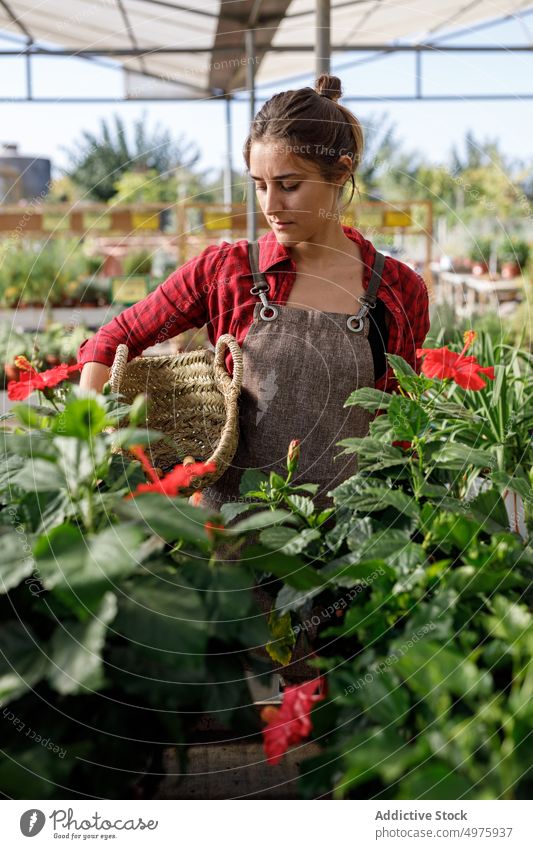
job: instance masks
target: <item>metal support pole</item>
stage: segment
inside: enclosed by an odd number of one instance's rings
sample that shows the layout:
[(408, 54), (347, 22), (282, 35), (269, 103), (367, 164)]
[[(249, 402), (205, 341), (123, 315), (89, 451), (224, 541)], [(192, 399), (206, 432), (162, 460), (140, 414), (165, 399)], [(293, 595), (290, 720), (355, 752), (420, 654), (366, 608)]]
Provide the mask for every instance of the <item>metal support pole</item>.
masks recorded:
[(415, 69), (416, 91), (416, 99), (422, 99), (422, 53), (415, 53)]
[(231, 114), (231, 97), (228, 95), (225, 99), (226, 144), (226, 150), (224, 174), (223, 197), (223, 201), (225, 206), (231, 207), (232, 201), (232, 137)]
[(330, 40), (331, 23), (330, 16), (330, 0), (316, 0), (316, 51), (315, 56), (316, 76), (330, 73), (330, 57), (331, 53)]
[[(28, 52), (25, 57), (26, 69), (26, 96), (28, 101), (32, 101), (33, 97), (32, 70), (31, 53)], [(32, 42), (28, 42), (28, 46), (31, 47), (32, 46)]]
[[(246, 29), (245, 34), (246, 72), (246, 85), (248, 90), (249, 100), (249, 109), (250, 125), (253, 121), (255, 116), (255, 68), (254, 64), (255, 42), (255, 34), (253, 29)], [(257, 237), (257, 226), (255, 202), (255, 187), (248, 171), (247, 176), (247, 237), (248, 241), (255, 241)]]
[[(231, 98), (229, 94), (225, 99), (226, 146), (223, 187), (223, 201), (226, 211), (231, 217), (232, 213), (232, 137), (231, 110)], [(231, 226), (223, 235), (226, 240), (231, 241), (233, 234)]]

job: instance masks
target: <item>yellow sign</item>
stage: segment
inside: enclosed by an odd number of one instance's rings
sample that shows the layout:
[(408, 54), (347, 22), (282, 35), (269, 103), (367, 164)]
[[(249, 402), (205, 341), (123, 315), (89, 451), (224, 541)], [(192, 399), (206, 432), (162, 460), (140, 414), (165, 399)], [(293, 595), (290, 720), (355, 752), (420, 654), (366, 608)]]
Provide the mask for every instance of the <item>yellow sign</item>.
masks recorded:
[(413, 226), (413, 219), (409, 212), (398, 210), (389, 210), (384, 212), (383, 226), (388, 227), (408, 227)]
[(42, 216), (42, 227), (43, 231), (51, 232), (62, 231), (66, 231), (70, 230), (70, 214), (62, 212), (55, 213), (49, 212), (44, 212)]
[(159, 211), (153, 211), (148, 213), (132, 212), (131, 217), (133, 230), (145, 229), (150, 230), (159, 230)]
[(205, 210), (204, 215), (204, 225), (206, 230), (232, 230), (232, 216), (217, 210)]
[(381, 210), (364, 209), (364, 207), (357, 211), (357, 226), (366, 229), (378, 229), (382, 226), (383, 220), (383, 214)]
[(83, 213), (83, 227), (84, 231), (93, 230), (99, 230), (106, 231), (111, 229), (111, 215), (108, 213), (87, 211)]
[(133, 304), (144, 298), (149, 292), (149, 278), (146, 276), (133, 276), (125, 278), (119, 277), (111, 279), (111, 299), (113, 303)]

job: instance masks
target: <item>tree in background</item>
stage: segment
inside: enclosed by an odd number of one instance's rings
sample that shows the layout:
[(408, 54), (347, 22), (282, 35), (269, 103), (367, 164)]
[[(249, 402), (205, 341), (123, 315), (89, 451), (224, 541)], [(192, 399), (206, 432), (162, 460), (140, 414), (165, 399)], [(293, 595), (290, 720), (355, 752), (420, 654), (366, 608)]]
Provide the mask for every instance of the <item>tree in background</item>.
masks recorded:
[(383, 177), (387, 174), (390, 168), (394, 168), (401, 147), (401, 143), (396, 134), (396, 125), (390, 121), (387, 113), (379, 115), (372, 115), (362, 121), (365, 141), (364, 154), (357, 173), (357, 182), (361, 196), (370, 199), (381, 199)]
[(187, 140), (182, 133), (175, 142), (167, 129), (161, 129), (158, 124), (152, 132), (148, 130), (145, 114), (133, 124), (130, 141), (123, 121), (117, 113), (110, 121), (102, 119), (99, 134), (84, 130), (81, 139), (71, 149), (65, 148), (70, 163), (64, 171), (77, 185), (84, 189), (86, 198), (106, 202), (117, 193), (117, 183), (122, 175), (129, 171), (144, 172), (151, 171), (168, 180), (176, 168), (191, 170), (200, 158), (200, 151), (196, 143)]

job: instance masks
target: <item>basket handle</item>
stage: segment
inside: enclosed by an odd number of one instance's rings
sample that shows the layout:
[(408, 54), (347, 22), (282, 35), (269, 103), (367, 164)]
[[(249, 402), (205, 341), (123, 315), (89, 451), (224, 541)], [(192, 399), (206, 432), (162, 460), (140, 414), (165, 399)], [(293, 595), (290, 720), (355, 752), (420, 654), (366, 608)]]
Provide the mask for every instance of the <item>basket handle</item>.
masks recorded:
[[(243, 376), (243, 362), (242, 351), (235, 337), (230, 334), (224, 334), (216, 341), (214, 364), (215, 378), (220, 391), (226, 396), (230, 394), (238, 395), (241, 389)], [(231, 378), (225, 367), (225, 349), (228, 347), (232, 355), (233, 365), (233, 377)]]
[(114, 360), (110, 370), (110, 376), (109, 380), (112, 392), (117, 394), (120, 390), (120, 387), (125, 374), (129, 352), (127, 344), (119, 344), (116, 349)]

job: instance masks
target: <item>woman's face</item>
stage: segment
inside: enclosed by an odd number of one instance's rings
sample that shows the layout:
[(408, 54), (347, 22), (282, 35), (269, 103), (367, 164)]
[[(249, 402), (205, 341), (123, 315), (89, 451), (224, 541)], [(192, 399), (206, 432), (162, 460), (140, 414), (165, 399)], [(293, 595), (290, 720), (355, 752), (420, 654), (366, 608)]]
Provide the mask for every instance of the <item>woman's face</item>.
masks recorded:
[[(340, 184), (326, 183), (315, 163), (301, 158), (284, 140), (253, 141), (250, 152), (250, 174), (255, 183), (257, 198), (262, 211), (280, 243), (284, 244), (323, 241), (325, 229), (339, 226), (338, 200)], [(350, 162), (350, 157), (340, 157)]]

